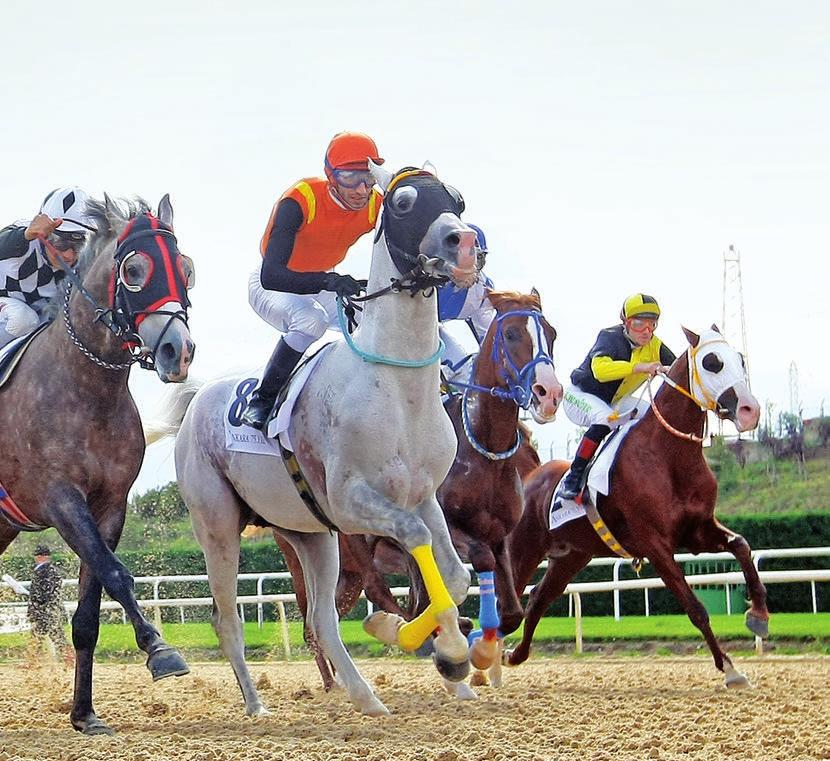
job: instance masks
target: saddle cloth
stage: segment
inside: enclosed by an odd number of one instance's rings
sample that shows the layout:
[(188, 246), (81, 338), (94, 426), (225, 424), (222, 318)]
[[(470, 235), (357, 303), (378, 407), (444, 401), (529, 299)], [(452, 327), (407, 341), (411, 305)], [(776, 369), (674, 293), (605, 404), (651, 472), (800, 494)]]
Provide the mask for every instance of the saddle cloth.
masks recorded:
[(271, 418), (264, 433), (242, 423), (240, 417), (248, 399), (258, 383), (258, 377), (249, 377), (237, 381), (227, 404), (224, 416), (226, 449), (233, 451), (281, 457), (280, 442), (285, 449), (293, 451), (288, 431), (294, 406), (304, 386), (317, 364), (332, 344), (327, 344), (304, 362), (290, 378), (276, 415)]
[[(620, 426), (607, 437), (589, 467), (586, 492), (590, 502), (596, 506), (598, 493), (607, 496), (610, 490), (610, 478), (617, 456), (620, 445), (632, 427), (638, 423), (640, 419), (635, 419)], [(572, 500), (562, 499), (559, 494), (567, 472), (560, 481), (552, 497), (549, 513), (549, 528), (552, 530), (570, 521), (586, 515), (585, 506)], [(585, 491), (582, 498), (586, 497)]]

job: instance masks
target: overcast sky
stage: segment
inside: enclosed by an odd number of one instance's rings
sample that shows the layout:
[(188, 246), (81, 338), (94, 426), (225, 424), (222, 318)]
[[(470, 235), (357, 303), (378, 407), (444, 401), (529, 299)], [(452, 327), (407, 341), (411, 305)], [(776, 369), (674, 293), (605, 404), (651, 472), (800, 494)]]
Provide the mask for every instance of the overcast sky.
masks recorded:
[[(321, 172), (324, 149), (334, 132), (351, 129), (372, 133), (392, 169), (429, 160), (467, 199), (466, 219), (484, 227), (491, 248), (487, 271), (499, 288), (540, 289), (546, 314), (559, 331), (555, 357), (561, 381), (582, 360), (599, 329), (615, 323), (623, 297), (640, 290), (658, 297), (664, 312), (658, 333), (677, 353), (685, 346), (680, 324), (699, 330), (722, 319), (723, 252), (733, 243), (741, 255), (751, 387), (762, 404), (789, 409), (791, 363), (796, 363), (804, 415), (817, 415), (828, 394), (828, 266), (830, 159), (830, 5), (822, 2), (434, 2), (162, 2), (77, 2), (3, 3), (0, 223), (32, 215), (49, 189), (77, 183), (94, 194), (141, 195), (153, 203), (170, 191), (181, 249), (193, 257), (198, 271), (191, 325), (198, 347), (192, 373), (205, 378), (263, 364), (278, 336), (247, 305), (247, 277), (259, 260), (258, 243), (274, 200), (296, 179)], [(136, 487), (141, 491), (174, 478), (170, 446), (155, 446), (149, 452)], [(537, 431), (544, 458), (563, 455), (575, 428), (563, 418)], [(163, 388), (155, 375), (136, 369), (130, 381), (143, 414), (151, 411)], [(367, 272), (370, 241), (364, 238), (339, 270), (357, 275)]]

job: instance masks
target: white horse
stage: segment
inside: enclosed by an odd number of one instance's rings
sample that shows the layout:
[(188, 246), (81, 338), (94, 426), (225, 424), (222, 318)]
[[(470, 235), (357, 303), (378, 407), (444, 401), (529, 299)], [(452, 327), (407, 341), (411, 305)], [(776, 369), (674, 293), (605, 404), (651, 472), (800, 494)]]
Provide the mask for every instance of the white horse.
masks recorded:
[[(381, 224), (374, 242), (368, 292), (388, 291), (365, 303), (360, 323), (350, 341), (336, 344), (322, 357), (296, 402), (289, 434), (298, 461), (324, 516), (342, 532), (391, 537), (415, 557), (432, 603), (417, 620), (398, 626), (393, 634), (402, 648), (414, 651), (439, 626), (441, 632), (434, 642), (436, 667), (445, 678), (459, 682), (469, 672), (468, 644), (458, 628), (457, 604), (464, 600), (470, 579), (453, 546), (435, 493), (453, 462), (457, 441), (438, 394), (440, 347), (436, 300), (432, 284), (447, 277), (464, 286), (475, 276), (474, 232), (459, 219), (464, 204), (459, 195), (427, 171), (408, 169), (394, 175), (374, 165), (373, 174), (386, 193)], [(209, 383), (196, 394), (185, 415), (176, 443), (175, 458), (181, 492), (192, 516), (196, 536), (204, 552), (214, 600), (214, 626), (239, 682), (248, 715), (266, 713), (245, 664), (243, 634), (235, 603), (241, 531), (254, 513), (280, 530), (293, 546), (302, 564), (308, 596), (309, 623), (357, 709), (370, 716), (389, 713), (357, 669), (340, 639), (334, 598), (339, 570), (338, 538), (306, 507), (282, 462), (271, 456), (233, 452), (225, 448), (223, 415), (235, 381), (223, 380)], [(168, 433), (183, 413), (181, 402), (165, 424)]]

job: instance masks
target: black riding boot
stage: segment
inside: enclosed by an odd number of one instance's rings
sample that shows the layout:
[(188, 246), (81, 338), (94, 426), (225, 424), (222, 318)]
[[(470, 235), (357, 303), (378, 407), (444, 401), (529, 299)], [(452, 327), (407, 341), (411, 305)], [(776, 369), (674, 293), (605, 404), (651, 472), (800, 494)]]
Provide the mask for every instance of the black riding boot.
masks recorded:
[(583, 491), (585, 484), (585, 476), (588, 465), (601, 441), (610, 431), (610, 427), (596, 424), (589, 427), (578, 445), (576, 455), (571, 465), (570, 470), (563, 483), (558, 495), (564, 499), (574, 499)]
[(268, 363), (259, 386), (253, 393), (241, 417), (242, 422), (258, 430), (263, 430), (276, 401), (277, 396), (301, 357), (303, 353), (293, 349), (281, 337)]

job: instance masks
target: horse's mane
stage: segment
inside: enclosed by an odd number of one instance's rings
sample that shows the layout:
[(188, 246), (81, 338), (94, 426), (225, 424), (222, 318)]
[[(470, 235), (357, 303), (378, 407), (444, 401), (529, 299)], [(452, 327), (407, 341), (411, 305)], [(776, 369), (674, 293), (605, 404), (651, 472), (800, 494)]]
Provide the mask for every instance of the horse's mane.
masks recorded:
[(538, 294), (524, 294), (514, 291), (489, 291), (488, 298), (497, 311), (501, 311), (508, 303), (513, 304), (518, 304), (520, 308), (533, 309), (541, 311), (541, 303)]
[(110, 199), (102, 201), (95, 199), (89, 199), (86, 206), (87, 214), (96, 229), (90, 236), (79, 256), (77, 271), (82, 278), (102, 251), (107, 248), (123, 229), (127, 222), (137, 216), (151, 211), (151, 207), (142, 197)]

